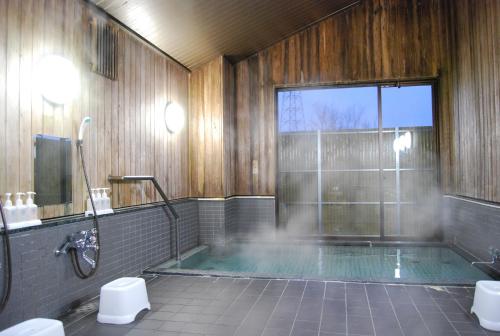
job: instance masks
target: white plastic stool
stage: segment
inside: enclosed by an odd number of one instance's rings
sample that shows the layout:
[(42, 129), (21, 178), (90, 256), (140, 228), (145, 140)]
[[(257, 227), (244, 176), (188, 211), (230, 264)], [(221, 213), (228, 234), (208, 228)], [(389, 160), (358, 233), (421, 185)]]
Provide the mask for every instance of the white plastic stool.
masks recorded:
[(97, 316), (97, 322), (113, 324), (126, 324), (134, 321), (137, 314), (144, 309), (150, 309), (151, 307), (148, 298), (144, 278), (123, 277), (113, 281), (102, 286), (100, 292), (100, 299), (99, 312)]
[(478, 281), (476, 284), (473, 305), (471, 309), (471, 313), (474, 313), (478, 318), (481, 326), (486, 329), (494, 331), (500, 331), (500, 281)]
[(39, 318), (27, 320), (9, 328), (1, 332), (0, 333), (1, 336), (65, 336), (63, 325), (61, 321), (51, 319)]

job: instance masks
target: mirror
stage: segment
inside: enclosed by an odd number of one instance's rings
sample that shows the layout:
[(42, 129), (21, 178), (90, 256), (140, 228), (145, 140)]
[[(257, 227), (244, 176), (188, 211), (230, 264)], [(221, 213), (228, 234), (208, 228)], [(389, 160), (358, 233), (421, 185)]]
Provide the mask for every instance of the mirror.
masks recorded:
[(35, 155), (34, 170), (35, 190), (36, 194), (35, 199), (35, 203), (40, 206), (72, 203), (72, 174), (71, 151), (71, 139), (39, 134), (35, 136)]

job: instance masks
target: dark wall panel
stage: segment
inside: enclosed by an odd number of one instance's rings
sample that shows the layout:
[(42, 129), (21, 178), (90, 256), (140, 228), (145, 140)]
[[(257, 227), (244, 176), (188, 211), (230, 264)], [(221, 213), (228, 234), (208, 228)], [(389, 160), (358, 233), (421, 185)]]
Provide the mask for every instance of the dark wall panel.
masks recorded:
[(476, 1), (466, 0), (454, 1), (454, 8), (451, 12), (452, 22), (454, 29), (451, 39), (452, 49), (450, 55), (453, 61), (452, 74), (453, 91), (454, 137), (454, 170), (456, 193), (461, 195), (493, 201), (500, 202), (500, 19), (500, 2), (495, 0)]
[[(443, 221), (444, 226), (445, 240), (453, 244), (466, 251), (479, 260), (486, 261), (490, 261), (491, 257), (489, 253), (489, 247), (500, 249), (500, 227), (498, 224), (500, 221), (500, 207), (491, 204), (478, 202), (469, 199), (446, 197), (443, 202), (445, 211)], [(494, 268), (500, 272), (500, 267), (497, 263)]]

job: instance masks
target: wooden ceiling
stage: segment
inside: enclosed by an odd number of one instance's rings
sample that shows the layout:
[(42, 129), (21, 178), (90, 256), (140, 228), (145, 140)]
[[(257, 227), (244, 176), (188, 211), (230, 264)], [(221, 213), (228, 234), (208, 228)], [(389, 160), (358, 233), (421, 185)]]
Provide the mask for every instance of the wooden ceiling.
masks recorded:
[(187, 67), (194, 68), (207, 62), (219, 55), (226, 55), (233, 61), (238, 61), (286, 37), (299, 30), (344, 8), (356, 4), (360, 0), (91, 0), (97, 5)]

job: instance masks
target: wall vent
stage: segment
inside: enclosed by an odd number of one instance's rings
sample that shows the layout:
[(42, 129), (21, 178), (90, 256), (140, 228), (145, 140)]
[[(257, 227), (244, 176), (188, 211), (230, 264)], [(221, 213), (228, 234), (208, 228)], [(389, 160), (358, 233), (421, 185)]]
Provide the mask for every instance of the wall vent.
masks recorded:
[(116, 79), (117, 70), (116, 63), (118, 31), (113, 25), (100, 18), (92, 18), (89, 23), (90, 27), (90, 40), (91, 62), (91, 67), (92, 71), (105, 77), (114, 80)]

